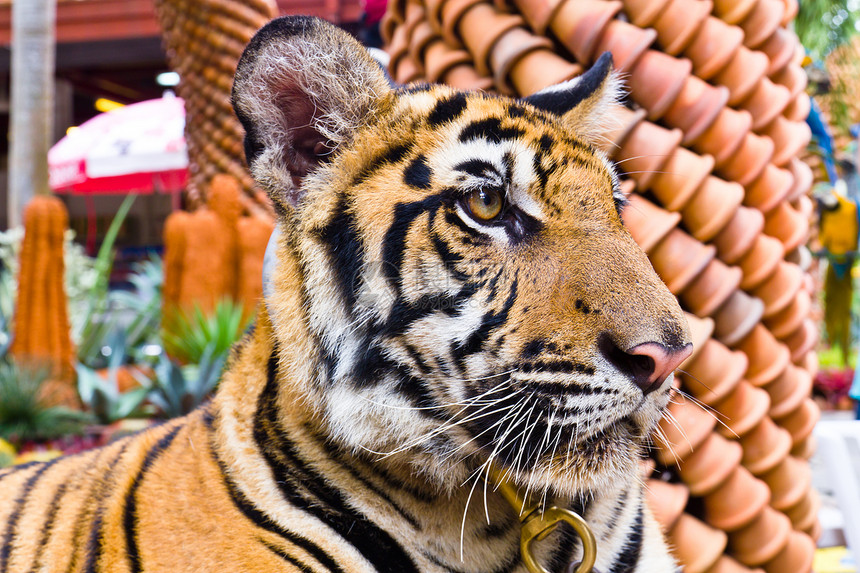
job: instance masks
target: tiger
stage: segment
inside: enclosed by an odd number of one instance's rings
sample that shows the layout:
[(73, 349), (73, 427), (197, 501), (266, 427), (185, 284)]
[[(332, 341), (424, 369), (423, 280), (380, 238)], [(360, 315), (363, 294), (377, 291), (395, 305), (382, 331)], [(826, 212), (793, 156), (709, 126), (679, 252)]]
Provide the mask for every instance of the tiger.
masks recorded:
[[(585, 518), (597, 542), (596, 572), (663, 573), (679, 569), (644, 498), (641, 465), (652, 431), (673, 395), (673, 372), (691, 353), (690, 332), (683, 313), (619, 217), (626, 201), (615, 168), (597, 146), (622, 87), (607, 53), (579, 77), (520, 99), (435, 85), (393, 86), (365, 48), (346, 32), (318, 18), (298, 16), (275, 19), (257, 31), (238, 62), (231, 99), (244, 131), (244, 150), (250, 174), (271, 199), (278, 217), (263, 300), (251, 331), (234, 347), (213, 399), (190, 414), (83, 453), (6, 469), (0, 475), (0, 572), (393, 572), (524, 573), (519, 516), (490, 477), (491, 464), (518, 492), (542, 505), (567, 508)], [(532, 546), (538, 565), (548, 571), (573, 571), (583, 557), (581, 538), (562, 524)]]

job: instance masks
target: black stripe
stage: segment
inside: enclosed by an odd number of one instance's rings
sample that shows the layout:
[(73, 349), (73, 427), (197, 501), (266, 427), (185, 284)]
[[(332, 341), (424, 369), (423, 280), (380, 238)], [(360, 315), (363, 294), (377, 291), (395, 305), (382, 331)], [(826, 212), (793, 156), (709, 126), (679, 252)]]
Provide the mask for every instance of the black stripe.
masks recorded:
[(521, 138), (526, 134), (523, 130), (516, 127), (502, 127), (500, 118), (495, 118), (491, 117), (476, 121), (471, 123), (464, 128), (460, 134), (459, 139), (462, 143), (475, 139), (482, 138), (495, 143), (499, 143), (505, 140), (512, 140)]
[(640, 498), (635, 519), (630, 530), (627, 534), (627, 540), (623, 548), (617, 558), (613, 566), (608, 573), (632, 573), (636, 567), (639, 561), (643, 540), (643, 510)]
[[(212, 455), (219, 467), (223, 483), (234, 506), (241, 512), (244, 517), (260, 528), (280, 536), (310, 554), (316, 561), (329, 570), (338, 573), (345, 573), (343, 569), (320, 547), (303, 537), (282, 528), (249, 501), (230, 478), (226, 464), (220, 458), (211, 438), (209, 444)], [(203, 419), (212, 439), (214, 437), (213, 423), (214, 419), (211, 413), (207, 411)], [(274, 359), (270, 359), (270, 365)]]
[(353, 185), (357, 185), (363, 182), (372, 176), (379, 170), (386, 166), (400, 162), (406, 157), (415, 145), (415, 141), (409, 141), (390, 146), (385, 152), (370, 160), (353, 180)]
[(467, 103), (466, 94), (459, 92), (451, 96), (439, 100), (431, 111), (427, 119), (428, 126), (435, 127), (455, 120), (467, 109)]
[(432, 171), (425, 155), (419, 154), (407, 167), (404, 172), (403, 181), (408, 185), (420, 189), (429, 189), (431, 186)]
[(345, 302), (346, 310), (351, 313), (355, 305), (358, 282), (358, 278), (364, 258), (364, 250), (353, 215), (351, 214), (345, 197), (341, 197), (331, 221), (319, 232), (318, 236), (326, 245), (331, 266), (337, 282), (338, 289)]
[(126, 541), (127, 555), (130, 570), (134, 573), (139, 573), (142, 569), (141, 558), (139, 552), (137, 538), (137, 529), (138, 525), (136, 493), (146, 473), (157, 459), (170, 445), (178, 433), (184, 426), (178, 425), (156, 442), (154, 446), (149, 449), (138, 472), (135, 476), (129, 489), (125, 496), (123, 512), (123, 524)]
[(1, 538), (3, 543), (0, 547), (0, 571), (7, 571), (8, 561), (11, 555), (13, 542), (15, 538), (15, 532), (29, 493), (30, 493), (43, 473), (55, 463), (56, 459), (41, 465), (24, 483), (17, 498), (12, 503), (15, 508), (7, 520), (5, 530)]
[(37, 545), (37, 551), (33, 560), (33, 564), (29, 573), (36, 573), (42, 569), (42, 555), (43, 551), (48, 544), (56, 520), (57, 514), (61, 506), (61, 500), (67, 490), (69, 482), (67, 481), (60, 484), (50, 502), (47, 518), (41, 529), (40, 539)]
[(453, 347), (452, 351), (452, 355), (459, 365), (466, 356), (480, 351), (494, 329), (500, 326), (506, 322), (510, 311), (516, 299), (518, 287), (518, 280), (516, 277), (512, 284), (506, 301), (502, 309), (497, 313), (493, 311), (486, 312), (482, 318), (481, 324), (464, 342)]
[(349, 505), (343, 493), (329, 485), (325, 477), (316, 472), (301, 457), (278, 422), (279, 413), (276, 405), (277, 387), (276, 377), (271, 377), (260, 397), (254, 425), (254, 437), (263, 456), (275, 475), (279, 489), (288, 502), (314, 516), (330, 527), (355, 548), (380, 572), (391, 573), (417, 571), (417, 567), (407, 553), (391, 536)]
[(304, 563), (303, 563), (280, 548), (263, 539), (259, 539), (257, 540), (269, 550), (280, 558), (296, 567), (304, 573), (313, 573), (313, 569)]
[(423, 200), (410, 203), (399, 203), (395, 206), (392, 224), (388, 228), (384, 237), (382, 247), (383, 270), (387, 278), (398, 294), (400, 293), (400, 276), (404, 253), (406, 236), (413, 221), (423, 213), (438, 208), (442, 203), (448, 191), (444, 192), (427, 197)]

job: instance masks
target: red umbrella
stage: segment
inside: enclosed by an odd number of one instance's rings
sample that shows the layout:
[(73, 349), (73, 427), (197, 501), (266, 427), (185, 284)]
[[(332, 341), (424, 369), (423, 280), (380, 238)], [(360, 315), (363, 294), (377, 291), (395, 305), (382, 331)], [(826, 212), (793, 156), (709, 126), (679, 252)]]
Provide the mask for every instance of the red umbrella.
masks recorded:
[(55, 192), (84, 193), (150, 193), (154, 191), (180, 191), (188, 180), (188, 159), (184, 135), (185, 115), (183, 100), (174, 96), (167, 96), (160, 99), (131, 104), (96, 116), (72, 130), (49, 151), (48, 158), (50, 185)]

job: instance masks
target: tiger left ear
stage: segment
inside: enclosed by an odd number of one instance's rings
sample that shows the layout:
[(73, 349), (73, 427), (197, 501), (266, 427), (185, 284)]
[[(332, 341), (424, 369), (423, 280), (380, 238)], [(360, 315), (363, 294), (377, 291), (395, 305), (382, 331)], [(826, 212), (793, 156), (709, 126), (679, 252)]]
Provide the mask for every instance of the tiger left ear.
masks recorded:
[(579, 136), (593, 143), (601, 137), (600, 129), (606, 125), (609, 110), (619, 102), (622, 91), (621, 83), (613, 69), (612, 55), (608, 52), (604, 52), (590, 69), (580, 76), (559, 84), (544, 89), (520, 100), (537, 108), (561, 117), (568, 126)]

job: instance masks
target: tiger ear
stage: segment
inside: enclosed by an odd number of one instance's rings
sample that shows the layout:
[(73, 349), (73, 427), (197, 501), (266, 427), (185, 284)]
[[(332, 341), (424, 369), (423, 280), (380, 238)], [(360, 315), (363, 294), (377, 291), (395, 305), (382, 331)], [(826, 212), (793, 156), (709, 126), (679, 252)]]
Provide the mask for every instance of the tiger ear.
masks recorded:
[(364, 47), (344, 31), (315, 17), (283, 17), (271, 21), (257, 32), (246, 48), (238, 64), (232, 91), (232, 105), (245, 130), (245, 154), (251, 174), (268, 193), (278, 208), (294, 207), (302, 196), (304, 178), (332, 156), (339, 147), (350, 142), (358, 129), (390, 88), (383, 72)]
[(610, 109), (620, 101), (622, 92), (621, 82), (613, 69), (612, 55), (608, 52), (604, 52), (590, 69), (580, 76), (559, 84), (544, 89), (521, 100), (537, 108), (562, 117), (565, 123), (579, 136), (594, 144), (602, 138), (601, 130), (606, 127), (607, 119), (611, 120)]

